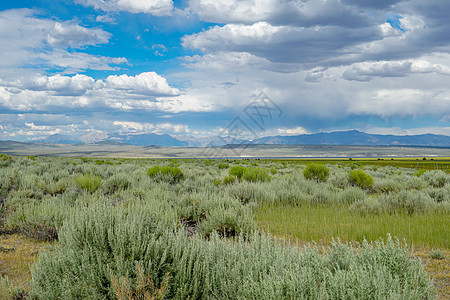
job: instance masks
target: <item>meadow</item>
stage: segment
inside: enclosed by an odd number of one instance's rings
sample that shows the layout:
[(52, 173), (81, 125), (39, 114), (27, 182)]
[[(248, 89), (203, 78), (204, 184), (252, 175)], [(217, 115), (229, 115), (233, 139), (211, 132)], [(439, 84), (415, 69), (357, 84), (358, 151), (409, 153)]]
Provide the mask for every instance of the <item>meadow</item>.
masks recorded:
[(449, 280), (450, 176), (448, 172), (449, 160), (436, 158), (366, 160), (259, 160), (68, 158), (0, 155), (0, 298), (61, 299), (390, 299), (444, 299), (449, 296)]

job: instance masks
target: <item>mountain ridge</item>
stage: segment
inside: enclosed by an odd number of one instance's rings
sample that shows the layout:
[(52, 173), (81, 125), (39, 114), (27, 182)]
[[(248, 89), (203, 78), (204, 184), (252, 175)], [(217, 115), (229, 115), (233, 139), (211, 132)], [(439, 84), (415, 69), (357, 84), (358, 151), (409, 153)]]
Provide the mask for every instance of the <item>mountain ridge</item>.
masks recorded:
[(332, 145), (399, 146), (418, 146), (441, 147), (450, 147), (450, 136), (433, 134), (430, 133), (417, 135), (395, 135), (371, 134), (356, 130), (351, 130), (347, 131), (321, 132), (311, 134), (266, 136), (252, 141), (241, 139), (233, 143), (231, 137), (223, 138), (216, 136), (202, 137), (186, 136), (178, 136), (174, 135), (149, 133), (139, 134), (113, 134), (109, 135), (105, 134), (92, 138), (87, 139), (85, 136), (75, 137), (57, 134), (49, 136), (43, 139), (34, 141), (35, 143), (74, 144), (88, 144), (102, 142), (116, 142), (141, 146), (145, 145), (162, 146), (177, 146), (198, 147), (223, 146), (236, 144), (279, 145)]

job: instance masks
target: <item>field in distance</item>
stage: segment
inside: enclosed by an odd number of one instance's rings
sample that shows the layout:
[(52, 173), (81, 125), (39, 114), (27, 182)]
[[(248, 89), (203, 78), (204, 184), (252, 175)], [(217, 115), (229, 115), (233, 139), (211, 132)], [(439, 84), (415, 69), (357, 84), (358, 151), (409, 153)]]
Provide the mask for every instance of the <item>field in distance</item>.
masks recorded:
[[(206, 298), (213, 292), (220, 299), (314, 299), (379, 298), (432, 299), (437, 295), (446, 300), (450, 295), (449, 249), (450, 207), (450, 176), (447, 172), (448, 158), (436, 157), (419, 158), (311, 159), (178, 159), (12, 156), (1, 154), (0, 160), (0, 237), (0, 298), (30, 296), (39, 299), (64, 298), (122, 298), (164, 294), (169, 299)], [(317, 242), (316, 246), (306, 246), (311, 242)], [(42, 241), (52, 244), (49, 249)]]

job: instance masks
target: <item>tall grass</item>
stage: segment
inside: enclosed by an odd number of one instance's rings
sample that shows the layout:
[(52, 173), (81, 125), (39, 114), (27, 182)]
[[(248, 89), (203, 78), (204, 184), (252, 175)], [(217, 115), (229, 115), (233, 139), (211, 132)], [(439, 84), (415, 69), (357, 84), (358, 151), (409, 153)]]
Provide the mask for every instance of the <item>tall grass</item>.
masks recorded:
[(389, 234), (405, 240), (410, 244), (450, 248), (450, 237), (447, 232), (450, 227), (450, 219), (447, 213), (433, 211), (426, 213), (418, 213), (411, 215), (401, 213), (391, 214), (387, 213), (362, 215), (349, 210), (349, 206), (344, 205), (334, 206), (308, 206), (262, 205), (256, 212), (256, 220), (261, 227), (278, 236), (297, 239), (304, 241), (321, 241), (326, 243), (337, 237), (347, 241), (361, 241), (365, 238), (371, 242)]

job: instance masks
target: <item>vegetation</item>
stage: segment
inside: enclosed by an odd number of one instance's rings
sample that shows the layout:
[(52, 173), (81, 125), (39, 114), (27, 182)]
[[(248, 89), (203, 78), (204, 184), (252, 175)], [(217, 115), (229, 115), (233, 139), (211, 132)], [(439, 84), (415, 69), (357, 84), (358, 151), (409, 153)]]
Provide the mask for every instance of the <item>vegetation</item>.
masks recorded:
[(323, 182), (327, 181), (327, 179), (329, 175), (329, 170), (325, 165), (321, 164), (308, 164), (306, 168), (304, 169), (303, 174), (306, 179), (315, 180), (318, 182), (320, 181)]
[[(447, 231), (450, 226), (450, 175), (445, 172), (429, 170), (418, 175), (417, 169), (364, 165), (353, 159), (350, 163), (306, 165), (298, 161), (242, 160), (177, 160), (56, 158), (30, 157), (7, 157), (0, 169), (0, 232), (27, 235), (34, 240), (51, 241), (53, 245), (40, 252), (39, 258), (32, 269), (31, 283), (16, 282), (13, 272), (0, 280), (0, 298), (28, 296), (33, 299), (126, 299), (137, 298), (160, 299), (212, 298), (229, 299), (349, 299), (371, 298), (435, 299), (435, 290), (420, 261), (410, 257), (408, 246), (430, 247), (445, 254), (450, 247)], [(424, 255), (437, 259), (437, 255), (427, 250)], [(314, 240), (320, 244), (303, 245)]]
[(355, 186), (357, 186), (363, 189), (367, 189), (372, 187), (373, 183), (373, 177), (368, 174), (360, 169), (356, 170), (349, 171), (348, 176), (349, 183)]

